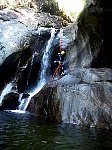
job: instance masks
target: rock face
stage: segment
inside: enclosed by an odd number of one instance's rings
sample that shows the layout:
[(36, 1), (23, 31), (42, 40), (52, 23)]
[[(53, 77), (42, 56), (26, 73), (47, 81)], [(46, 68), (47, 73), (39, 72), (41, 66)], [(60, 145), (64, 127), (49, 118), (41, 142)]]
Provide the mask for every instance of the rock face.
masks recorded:
[(10, 55), (15, 52), (19, 51), (23, 49), (29, 45), (31, 38), (31, 28), (29, 31), (28, 29), (25, 25), (16, 20), (18, 17), (15, 12), (14, 14), (13, 11), (1, 11), (0, 14), (0, 20), (1, 18), (0, 25), (0, 64), (2, 64), (5, 59)]
[[(32, 9), (24, 9), (20, 8), (22, 9), (10, 10), (0, 10), (0, 64), (2, 64), (5, 59), (10, 55), (15, 52), (17, 52), (25, 49), (29, 47), (29, 46), (36, 37), (34, 36), (33, 36), (38, 27), (42, 26), (47, 27), (53, 27), (60, 28), (62, 23), (63, 26), (63, 20), (62, 18), (57, 16), (53, 16), (47, 13), (41, 12), (42, 13), (37, 12), (39, 13), (34, 12)], [(67, 22), (64, 24), (67, 25)]]
[[(76, 35), (74, 40), (72, 40), (72, 42), (68, 44), (68, 46), (65, 51), (66, 51), (66, 55), (65, 62), (69, 67), (69, 68), (76, 67), (83, 67), (104, 68), (102, 67), (110, 68), (112, 67), (112, 63), (111, 56), (112, 58), (111, 51), (111, 46), (112, 48), (111, 42), (109, 37), (111, 37), (111, 31), (112, 31), (111, 27), (111, 23), (109, 23), (109, 21), (112, 15), (112, 11), (110, 7), (111, 6), (110, 1), (108, 4), (101, 2), (103, 1), (98, 1), (95, 3), (93, 3), (84, 9), (79, 18), (77, 24), (77, 28), (75, 27), (73, 31), (75, 32), (76, 30)], [(70, 36), (71, 38), (75, 36), (74, 35), (73, 32)]]
[[(94, 126), (110, 128), (112, 129), (112, 101), (111, 103), (112, 95), (112, 70), (111, 49), (112, 47), (110, 38), (107, 37), (110, 35), (111, 27), (110, 19), (112, 15), (112, 11), (110, 5), (106, 3), (101, 0), (87, 0), (87, 5), (77, 21), (72, 23), (65, 27), (61, 26), (67, 25), (67, 22), (63, 22), (60, 17), (53, 16), (42, 12), (35, 13), (30, 10), (22, 9), (16, 9), (16, 11), (5, 11), (7, 10), (0, 11), (0, 37), (0, 62), (2, 65), (0, 69), (0, 75), (5, 73), (4, 77), (0, 77), (0, 88), (6, 83), (12, 80), (16, 83), (19, 93), (23, 93), (29, 83), (29, 89), (34, 85), (38, 78), (40, 67), (40, 63), (43, 53), (43, 49), (47, 42), (50, 37), (51, 28), (36, 28), (41, 26), (48, 27), (53, 27), (57, 28), (56, 31), (55, 38), (53, 41), (51, 49), (52, 57), (50, 61), (49, 70), (46, 72), (52, 75), (53, 73), (53, 63), (55, 59), (55, 55), (59, 52), (60, 48), (60, 34), (59, 29), (62, 27), (62, 37), (61, 40), (62, 48), (65, 52), (65, 55), (63, 59), (64, 71), (64, 76), (57, 76), (55, 80), (50, 82), (43, 87), (42, 90), (33, 97), (32, 98), (27, 110), (33, 113), (42, 118), (45, 118), (51, 121), (58, 122), (71, 123), (83, 126)], [(14, 69), (11, 70), (12, 66)], [(9, 74), (9, 69), (11, 71)], [(35, 58), (34, 60), (31, 58)]]
[(2, 102), (2, 105), (0, 107), (0, 111), (7, 110), (16, 110), (17, 109), (19, 104), (18, 100), (19, 98), (19, 94), (12, 92), (13, 93), (8, 93), (8, 94), (4, 96), (4, 98)]
[(35, 113), (36, 115), (40, 117), (44, 117), (52, 121), (68, 123), (71, 123), (83, 126), (94, 126), (101, 127), (112, 128), (112, 101), (111, 103), (112, 95), (112, 83), (110, 82), (112, 79), (112, 70), (110, 69), (93, 69), (75, 68), (72, 70), (70, 70), (70, 74), (68, 74), (63, 77), (62, 78), (49, 83), (35, 96), (31, 99), (31, 102), (28, 108), (28, 111)]
[[(60, 17), (53, 16), (47, 13), (41, 12), (36, 13), (30, 9), (26, 9), (18, 8), (20, 9), (12, 10), (0, 10), (0, 62), (1, 66), (0, 67), (0, 89), (7, 83), (14, 79), (18, 85), (19, 93), (23, 92), (27, 86), (27, 84), (32, 87), (33, 86), (35, 86), (35, 84), (38, 78), (38, 74), (40, 67), (41, 60), (43, 49), (45, 45), (51, 34), (51, 26), (52, 27), (60, 28), (62, 21), (63, 23), (63, 19)], [(32, 58), (35, 52), (34, 60), (32, 60), (32, 59)], [(49, 27), (50, 27), (50, 28), (46, 28), (44, 27)], [(39, 27), (41, 26), (45, 26), (43, 27)], [(27, 82), (29, 79), (28, 84)], [(33, 65), (30, 64), (33, 63)]]

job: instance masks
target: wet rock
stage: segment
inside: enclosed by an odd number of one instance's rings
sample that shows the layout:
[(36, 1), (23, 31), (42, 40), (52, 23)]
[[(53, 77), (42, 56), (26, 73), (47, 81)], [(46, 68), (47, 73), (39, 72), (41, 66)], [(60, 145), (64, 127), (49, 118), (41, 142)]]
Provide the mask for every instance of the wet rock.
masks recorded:
[[(101, 6), (100, 1), (93, 0), (88, 0), (88, 6), (84, 10), (77, 21), (63, 28), (62, 45), (63, 50), (66, 52), (63, 62), (64, 66), (66, 70), (65, 76), (59, 78), (48, 84), (36, 95), (32, 98), (30, 103), (28, 107), (28, 111), (36, 114), (37, 116), (46, 118), (52, 121), (77, 124), (83, 126), (96, 126), (101, 127), (112, 128), (112, 101), (111, 103), (112, 95), (112, 70), (108, 68), (112, 68), (111, 53), (111, 34), (110, 36), (111, 26), (110, 19), (112, 15), (110, 7), (101, 1), (102, 5)], [(6, 57), (15, 52), (26, 49), (31, 42), (32, 37), (33, 39), (40, 37), (46, 39), (46, 37), (50, 37), (50, 29), (41, 28), (39, 31), (37, 27), (43, 26), (60, 28), (62, 25), (62, 21), (60, 17), (53, 16), (49, 14), (40, 12), (36, 14), (30, 10), (23, 9), (19, 9), (15, 11), (5, 11), (4, 13), (0, 12), (0, 18), (1, 16), (0, 25), (0, 37), (0, 52), (1, 64), (6, 58)], [(35, 70), (37, 69), (38, 63), (36, 63), (33, 72), (28, 73), (30, 69), (31, 60), (27, 59), (26, 61), (21, 61), (19, 69), (16, 76), (18, 88), (20, 93), (24, 91), (26, 85), (28, 84), (32, 85), (35, 81), (33, 74), (35, 74)], [(55, 40), (54, 39), (52, 48), (54, 56), (59, 50), (60, 33), (58, 29)], [(39, 48), (46, 43), (40, 42)], [(36, 61), (40, 60), (41, 56), (40, 55)], [(94, 69), (89, 67), (95, 67), (100, 69)], [(14, 61), (16, 65), (18, 61)], [(107, 67), (105, 68), (99, 68), (101, 67)], [(53, 63), (53, 58), (51, 63)]]
[(28, 93), (23, 93), (22, 98), (22, 99), (27, 98), (30, 96)]
[[(111, 84), (112, 78), (112, 70), (110, 69), (82, 69), (82, 71), (81, 68), (76, 73), (74, 69), (75, 76), (71, 70), (72, 74), (73, 75), (67, 75), (46, 85), (39, 93), (32, 98), (27, 110), (35, 114), (40, 117), (45, 117), (50, 120), (52, 121), (59, 122), (70, 123), (79, 125), (84, 126), (89, 126), (89, 127), (93, 126), (100, 127), (111, 128), (112, 120), (112, 101), (111, 103), (112, 95), (112, 82)], [(86, 82), (85, 80), (85, 74), (87, 78)], [(65, 79), (68, 77), (68, 80)], [(95, 78), (92, 77), (95, 76)]]
[(31, 89), (36, 84), (38, 79), (38, 75), (40, 68), (41, 60), (43, 52), (43, 47), (44, 49), (45, 44), (49, 37), (49, 35), (47, 36), (46, 34), (46, 39), (39, 37), (35, 37), (35, 39), (28, 48), (25, 49), (21, 51), (17, 52), (13, 52), (13, 54), (10, 54), (4, 61), (0, 67), (0, 89), (7, 83), (11, 81), (9, 80), (13, 80), (18, 86), (18, 90), (20, 93), (24, 91), (28, 86), (28, 89), (31, 85)]
[(16, 110), (17, 109), (19, 104), (18, 100), (19, 98), (19, 94), (12, 92), (10, 93), (9, 93), (6, 95), (4, 97), (1, 105), (0, 108), (1, 111), (6, 110)]
[[(38, 38), (34, 36), (35, 32), (35, 29), (36, 31), (38, 27), (43, 26), (47, 26), (52, 23), (54, 25), (51, 27), (61, 27), (61, 24), (63, 20), (61, 17), (53, 16), (52, 16), (47, 13), (42, 12), (40, 13), (35, 13), (33, 10), (29, 9), (24, 9), (20, 8), (15, 10), (0, 10), (0, 64), (2, 64), (5, 59), (10, 55), (15, 52), (21, 51), (29, 47), (29, 46), (35, 38), (36, 39)], [(46, 38), (48, 34), (47, 35), (48, 31), (46, 33), (44, 32), (46, 36), (44, 37)]]
[(57, 122), (61, 121), (60, 104), (61, 103), (57, 100), (55, 101), (56, 92), (56, 88), (54, 87), (47, 87), (49, 86), (46, 87), (43, 89), (36, 95), (31, 99), (31, 102), (27, 109), (28, 111), (33, 113), (37, 115), (38, 117), (42, 118), (46, 118), (48, 120), (52, 121)]
[[(20, 71), (19, 68), (23, 66), (29, 62), (29, 59), (32, 55), (32, 51), (31, 53), (30, 48), (28, 51), (28, 49), (21, 52), (18, 52), (14, 53), (7, 57), (3, 63), (0, 67), (0, 87), (1, 89), (4, 85), (5, 84), (9, 82), (14, 78), (16, 78), (16, 79), (13, 80), (16, 80), (17, 79), (17, 76), (19, 76)], [(25, 70), (25, 69), (26, 68), (22, 69)]]

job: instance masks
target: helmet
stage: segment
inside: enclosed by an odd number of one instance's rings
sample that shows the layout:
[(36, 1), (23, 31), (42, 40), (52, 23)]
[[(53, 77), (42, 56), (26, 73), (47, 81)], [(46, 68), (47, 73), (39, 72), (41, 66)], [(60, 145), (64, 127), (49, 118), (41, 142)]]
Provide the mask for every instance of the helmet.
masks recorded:
[(65, 51), (61, 51), (61, 55), (64, 55), (65, 53)]

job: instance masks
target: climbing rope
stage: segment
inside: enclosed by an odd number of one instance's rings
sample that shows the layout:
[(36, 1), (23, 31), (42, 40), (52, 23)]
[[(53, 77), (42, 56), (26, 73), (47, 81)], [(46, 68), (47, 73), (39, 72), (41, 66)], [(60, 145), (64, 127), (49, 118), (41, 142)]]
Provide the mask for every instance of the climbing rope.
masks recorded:
[[(59, 61), (59, 64), (56, 69), (53, 75), (52, 76), (52, 80), (54, 80), (55, 75), (59, 75), (61, 70), (62, 61)], [(60, 28), (60, 54), (62, 51), (62, 32)]]
[(56, 75), (60, 74), (62, 62), (61, 60), (60, 62), (54, 73), (52, 77), (52, 80), (54, 80), (55, 75)]
[(60, 54), (62, 50), (62, 32), (60, 28)]

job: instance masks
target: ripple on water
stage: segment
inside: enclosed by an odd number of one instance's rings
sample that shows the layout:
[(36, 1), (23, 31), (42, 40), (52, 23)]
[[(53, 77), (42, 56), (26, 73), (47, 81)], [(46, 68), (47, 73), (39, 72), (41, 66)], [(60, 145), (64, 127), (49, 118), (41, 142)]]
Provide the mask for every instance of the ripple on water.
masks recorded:
[(31, 149), (36, 150), (58, 150), (56, 149), (63, 150), (111, 150), (112, 148), (112, 131), (99, 129), (91, 128), (81, 128), (77, 127), (74, 125), (63, 124), (59, 125), (48, 123), (44, 121), (37, 119), (34, 115), (27, 113), (21, 113), (9, 112), (5, 111), (7, 112), (0, 112), (0, 149), (11, 150), (22, 150), (27, 150)]

